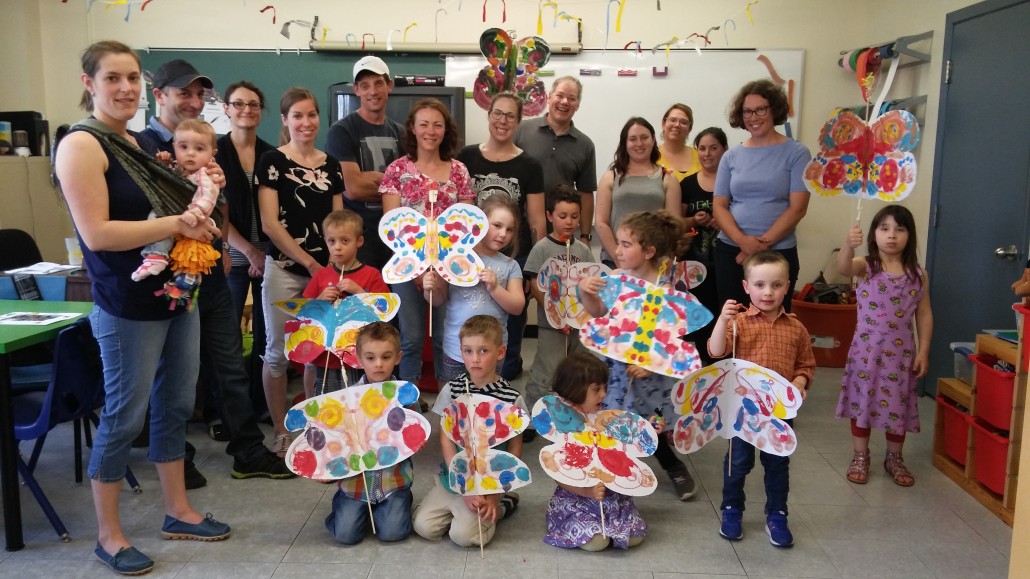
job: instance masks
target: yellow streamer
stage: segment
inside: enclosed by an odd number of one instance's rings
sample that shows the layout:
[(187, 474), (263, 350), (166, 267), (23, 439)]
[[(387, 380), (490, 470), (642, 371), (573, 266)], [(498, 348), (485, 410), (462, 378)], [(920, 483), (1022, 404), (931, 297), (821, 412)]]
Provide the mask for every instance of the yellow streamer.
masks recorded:
[(412, 22), (403, 30), (402, 41), (406, 43), (406, 37), (409, 29), (410, 29), (417, 26), (417, 22)]
[(324, 46), (327, 36), (328, 30), (329, 32), (329, 27), (323, 27), (322, 32), (321, 42), (323, 46)]
[(619, 0), (619, 8), (617, 12), (616, 23), (616, 32), (621, 32), (621, 20), (623, 13), (625, 5), (626, 0)]
[(751, 11), (751, 6), (758, 3), (760, 0), (754, 0), (747, 3), (745, 7), (747, 17), (750, 23), (754, 26), (754, 23)]

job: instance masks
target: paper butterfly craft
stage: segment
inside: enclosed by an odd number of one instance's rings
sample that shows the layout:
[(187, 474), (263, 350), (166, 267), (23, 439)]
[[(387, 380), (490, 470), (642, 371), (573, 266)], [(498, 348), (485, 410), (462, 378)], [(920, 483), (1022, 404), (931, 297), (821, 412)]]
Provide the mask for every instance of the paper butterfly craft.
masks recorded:
[(347, 296), (334, 304), (323, 300), (288, 300), (274, 303), (282, 310), (296, 318), (285, 323), (286, 338), (285, 343), (285, 352), (289, 360), (304, 364), (313, 362), (327, 351), (336, 356), (349, 366), (359, 367), (356, 351), (356, 337), (361, 328), (374, 321), (388, 321), (394, 317), (400, 305), (399, 295), (391, 293), (364, 293)]
[(411, 456), (421, 448), (428, 439), (432, 427), (420, 413), (404, 408), (418, 400), (419, 390), (411, 382), (388, 382), (354, 386), (308, 399), (296, 405), (288, 411), (284, 425), (291, 431), (304, 429), (303, 435), (295, 439), (287, 451), (285, 461), (291, 470), (301, 476), (318, 480), (342, 479), (368, 471), (390, 467)]
[(680, 261), (676, 263), (672, 273), (672, 280), (673, 288), (682, 292), (687, 292), (703, 283), (707, 276), (707, 269), (705, 265), (700, 262), (694, 261)]
[(806, 187), (810, 192), (824, 196), (848, 195), (863, 198), (877, 198), (884, 201), (898, 201), (908, 196), (916, 185), (916, 161), (912, 152), (920, 139), (920, 128), (914, 116), (903, 110), (892, 110), (879, 117), (869, 126), (851, 111), (841, 111), (828, 121), (820, 133), (820, 151), (806, 166), (804, 176)]
[(462, 495), (480, 495), (507, 492), (531, 483), (530, 470), (522, 460), (510, 453), (492, 448), (520, 434), (528, 425), (528, 418), (521, 408), (484, 395), (472, 394), (460, 396), (443, 409), (441, 428), (448, 438), (463, 449), (453, 457), (449, 465), (448, 480), (451, 490)]
[(794, 430), (782, 420), (795, 417), (802, 402), (801, 394), (796, 387), (777, 373), (747, 361), (731, 358), (722, 360), (687, 377), (674, 388), (672, 395), (673, 405), (681, 416), (676, 423), (674, 431), (675, 446), (679, 452), (686, 454), (697, 451), (716, 436), (728, 439), (737, 437), (768, 453), (783, 456), (792, 454), (797, 444)]
[(474, 205), (459, 203), (451, 206), (435, 218), (429, 218), (410, 208), (400, 207), (387, 212), (380, 221), (379, 232), (382, 239), (395, 253), (381, 271), (387, 284), (400, 283), (414, 279), (432, 266), (445, 281), (454, 285), (469, 287), (479, 283), (479, 271), (485, 267), (481, 259), (474, 251), (475, 245), (485, 237), (489, 223), (484, 213)]
[(488, 63), (479, 73), (473, 87), (473, 98), (482, 109), (489, 110), (493, 96), (502, 91), (513, 91), (523, 103), (523, 115), (534, 116), (544, 111), (547, 103), (546, 89), (543, 82), (533, 73), (548, 62), (550, 55), (549, 46), (545, 40), (536, 36), (527, 37), (515, 42), (504, 29), (490, 28), (483, 32), (480, 38), (480, 47)]
[(603, 410), (594, 414), (584, 415), (556, 395), (549, 395), (538, 400), (533, 409), (533, 424), (538, 433), (553, 443), (541, 449), (539, 456), (541, 465), (550, 477), (561, 483), (577, 487), (587, 487), (602, 483), (610, 490), (626, 495), (643, 496), (653, 493), (657, 486), (657, 480), (652, 469), (638, 458), (654, 454), (657, 444), (657, 435), (652, 425), (634, 412), (618, 410)]
[(536, 277), (537, 286), (546, 298), (544, 308), (547, 320), (553, 328), (560, 329), (567, 327), (578, 329), (592, 317), (583, 307), (578, 286), (579, 281), (586, 277), (606, 277), (612, 273), (609, 267), (599, 263), (582, 263), (568, 264), (561, 254), (546, 261)]
[(679, 338), (704, 326), (712, 320), (713, 315), (690, 294), (665, 288), (624, 274), (606, 278), (606, 286), (598, 295), (609, 310), (608, 316), (590, 319), (580, 330), (580, 339), (586, 347), (607, 357), (629, 364), (641, 366), (650, 371), (673, 377), (681, 377), (700, 368), (701, 362), (694, 345)]

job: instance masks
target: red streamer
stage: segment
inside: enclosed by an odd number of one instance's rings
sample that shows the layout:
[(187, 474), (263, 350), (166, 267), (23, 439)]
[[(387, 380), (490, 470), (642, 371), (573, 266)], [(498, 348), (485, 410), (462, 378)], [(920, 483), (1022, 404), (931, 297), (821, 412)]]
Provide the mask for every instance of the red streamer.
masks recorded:
[[(482, 20), (485, 24), (487, 16), (486, 7), (489, 0), (484, 0), (482, 11)], [(506, 0), (501, 0), (502, 4), (502, 23), (506, 22)], [(460, 10), (460, 4), (459, 7)]]
[(145, 0), (141, 6), (141, 12), (144, 11), (148, 4), (154, 0)]
[(258, 12), (263, 13), (269, 10), (272, 10), (273, 19), (271, 23), (276, 24), (277, 19), (276, 8), (272, 5), (267, 5)]

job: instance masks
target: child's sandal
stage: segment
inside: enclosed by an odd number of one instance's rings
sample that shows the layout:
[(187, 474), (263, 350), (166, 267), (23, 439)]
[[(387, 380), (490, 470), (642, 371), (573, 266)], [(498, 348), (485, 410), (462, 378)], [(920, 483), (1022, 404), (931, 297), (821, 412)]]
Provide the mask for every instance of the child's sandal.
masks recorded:
[(884, 467), (886, 471), (892, 478), (894, 483), (900, 486), (907, 487), (914, 485), (914, 478), (905, 465), (901, 453), (895, 453), (888, 450), (884, 463)]
[(851, 462), (848, 468), (846, 476), (847, 480), (856, 484), (866, 484), (868, 478), (868, 474), (870, 463), (870, 454), (868, 450), (864, 451), (855, 451)]
[(292, 438), (290, 434), (282, 434), (276, 436), (273, 440), (271, 450), (272, 452), (277, 454), (281, 458), (283, 458), (288, 450), (292, 442)]

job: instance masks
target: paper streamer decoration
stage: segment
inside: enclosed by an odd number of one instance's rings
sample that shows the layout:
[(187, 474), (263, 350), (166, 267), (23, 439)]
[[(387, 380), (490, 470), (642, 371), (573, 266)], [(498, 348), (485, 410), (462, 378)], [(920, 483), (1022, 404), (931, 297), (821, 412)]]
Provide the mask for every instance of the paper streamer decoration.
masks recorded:
[(645, 496), (653, 493), (658, 486), (653, 470), (639, 459), (654, 454), (657, 446), (657, 434), (649, 422), (633, 412), (618, 410), (602, 410), (594, 414), (585, 415), (554, 394), (539, 399), (533, 409), (533, 425), (537, 432), (552, 443), (541, 449), (539, 454), (540, 464), (549, 476), (560, 483), (578, 487), (590, 487), (602, 482), (606, 488), (624, 495)]
[(348, 296), (334, 303), (322, 300), (290, 300), (274, 303), (277, 307), (296, 318), (285, 323), (286, 336), (284, 349), (288, 360), (304, 364), (313, 362), (328, 351), (350, 367), (356, 368), (360, 366), (356, 353), (356, 338), (361, 328), (372, 322), (392, 320), (399, 308), (400, 300), (396, 293), (362, 293)]
[(543, 112), (547, 104), (547, 95), (545, 85), (535, 73), (538, 69), (546, 64), (550, 58), (550, 48), (545, 40), (536, 36), (523, 38), (515, 42), (504, 29), (492, 28), (483, 32), (480, 38), (480, 47), (488, 63), (479, 73), (474, 83), (473, 92), (474, 101), (484, 110), (488, 110), (493, 96), (502, 91), (512, 91), (523, 101), (523, 114), (529, 116), (534, 116)]
[(828, 121), (820, 133), (820, 150), (805, 168), (805, 186), (810, 192), (824, 196), (846, 195), (861, 198), (875, 198), (885, 201), (897, 201), (909, 196), (916, 184), (916, 161), (912, 151), (920, 139), (920, 128), (914, 116), (902, 109), (886, 112), (869, 126), (851, 111), (841, 111)]
[[(482, 20), (485, 24), (487, 16), (487, 11), (486, 7), (489, 0), (484, 0), (482, 10)], [(502, 4), (502, 23), (506, 22), (506, 0), (501, 0)], [(460, 3), (459, 5), (459, 12), (460, 10)]]
[(556, 27), (557, 23), (559, 8), (557, 3), (553, 2), (543, 2), (542, 0), (538, 0), (537, 36), (543, 33), (542, 9), (546, 7), (552, 7), (554, 11), (554, 15), (552, 27)]
[(276, 24), (277, 15), (276, 14), (276, 10), (275, 6), (271, 5), (266, 5), (265, 7), (259, 10), (260, 14), (270, 10), (272, 11), (272, 24)]
[(754, 22), (751, 10), (751, 6), (759, 3), (759, 0), (752, 0), (746, 4), (745, 8), (746, 14), (750, 23), (754, 26)]
[(553, 257), (546, 261), (538, 273), (535, 283), (545, 297), (544, 308), (547, 320), (553, 328), (560, 329), (568, 327), (579, 329), (592, 317), (583, 307), (578, 285), (580, 280), (587, 277), (607, 277), (612, 273), (609, 267), (599, 263), (582, 263), (568, 264), (564, 254)]
[(529, 424), (525, 411), (513, 404), (509, 404), (492, 397), (478, 394), (465, 394), (452, 401), (450, 405), (444, 408), (441, 420), (441, 429), (450, 440), (463, 449), (453, 457), (448, 467), (448, 483), (453, 492), (463, 495), (481, 495), (508, 492), (531, 483), (531, 474), (527, 465), (513, 454), (493, 448), (521, 434)]
[(609, 310), (608, 316), (590, 319), (580, 330), (580, 339), (587, 348), (615, 360), (642, 367), (652, 372), (674, 377), (682, 377), (700, 368), (701, 362), (694, 345), (681, 339), (686, 334), (702, 327), (712, 321), (713, 315), (690, 294), (652, 284), (644, 280), (623, 274), (606, 278), (606, 286), (598, 295)]
[(431, 429), (430, 424), (421, 414), (405, 407), (417, 402), (419, 394), (417, 387), (409, 382), (390, 381), (354, 386), (308, 399), (293, 406), (287, 413), (285, 424), (289, 431), (304, 430), (303, 434), (295, 439), (287, 451), (285, 462), (292, 471), (303, 477), (324, 481), (347, 478), (364, 472), (391, 467), (414, 455), (427, 442)]
[(457, 286), (471, 287), (479, 282), (479, 271), (485, 267), (481, 259), (474, 251), (475, 246), (485, 237), (489, 224), (484, 212), (474, 205), (459, 203), (446, 208), (437, 218), (429, 218), (408, 207), (399, 207), (385, 214), (380, 222), (379, 233), (385, 244), (395, 252), (382, 271), (384, 279), (389, 285), (409, 281), (420, 275), (431, 267), (447, 282)]
[(765, 452), (781, 456), (791, 455), (797, 446), (795, 432), (783, 420), (795, 417), (802, 403), (801, 393), (795, 386), (777, 373), (744, 360), (729, 358), (695, 372), (676, 385), (672, 393), (672, 403), (681, 417), (676, 422), (673, 436), (676, 448), (681, 453), (688, 454), (698, 450), (717, 436), (726, 439), (739, 438)]

